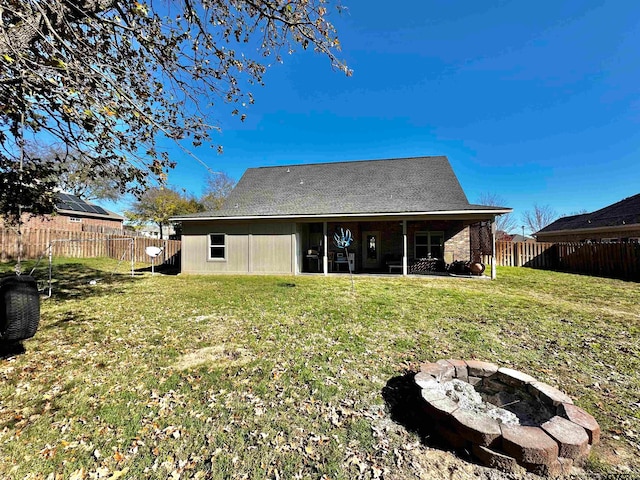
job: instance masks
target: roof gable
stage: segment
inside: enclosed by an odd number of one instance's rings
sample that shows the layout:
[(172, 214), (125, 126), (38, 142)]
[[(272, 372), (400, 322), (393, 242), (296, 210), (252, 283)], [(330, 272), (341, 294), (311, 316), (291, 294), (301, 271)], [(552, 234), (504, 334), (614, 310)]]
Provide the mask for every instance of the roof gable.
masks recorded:
[[(480, 207), (470, 204), (446, 156), (433, 156), (386, 160), (357, 161), (254, 168), (247, 170), (227, 199), (222, 210), (213, 213), (217, 217), (246, 216), (325, 215), (395, 213), (438, 211), (469, 210)], [(482, 207), (486, 209), (493, 209), (496, 207)]]

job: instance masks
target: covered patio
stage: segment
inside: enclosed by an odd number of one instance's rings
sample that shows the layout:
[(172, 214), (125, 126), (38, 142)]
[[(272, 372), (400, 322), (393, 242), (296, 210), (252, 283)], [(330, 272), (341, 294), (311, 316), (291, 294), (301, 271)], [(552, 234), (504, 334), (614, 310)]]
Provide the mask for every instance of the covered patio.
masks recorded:
[[(359, 273), (400, 274), (432, 274), (446, 272), (449, 266), (463, 262), (483, 262), (493, 278), (495, 274), (495, 245), (492, 220), (479, 220), (475, 218), (459, 219), (436, 218), (352, 219), (334, 219), (326, 221), (297, 224), (298, 242), (300, 251), (298, 264), (300, 273), (320, 273), (325, 274), (346, 272)], [(346, 250), (335, 246), (334, 235), (349, 229), (354, 240)]]

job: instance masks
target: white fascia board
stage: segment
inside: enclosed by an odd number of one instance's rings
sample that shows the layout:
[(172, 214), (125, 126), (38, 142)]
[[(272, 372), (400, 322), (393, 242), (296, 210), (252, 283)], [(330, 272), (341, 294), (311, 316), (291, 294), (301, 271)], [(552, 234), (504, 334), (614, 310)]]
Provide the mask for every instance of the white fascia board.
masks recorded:
[(423, 216), (472, 215), (499, 215), (513, 212), (512, 209), (502, 209), (498, 210), (462, 210), (440, 211), (408, 212), (361, 213), (311, 214), (281, 215), (258, 215), (236, 216), (211, 216), (189, 217), (171, 217), (169, 221), (192, 221), (215, 220), (246, 220), (269, 219), (320, 219), (343, 218), (376, 217), (400, 217)]

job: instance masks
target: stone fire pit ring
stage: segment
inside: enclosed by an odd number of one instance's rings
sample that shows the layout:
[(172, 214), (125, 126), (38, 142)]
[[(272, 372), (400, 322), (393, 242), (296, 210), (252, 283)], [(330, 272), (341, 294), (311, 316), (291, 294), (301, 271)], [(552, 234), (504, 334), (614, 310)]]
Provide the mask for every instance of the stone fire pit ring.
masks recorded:
[(592, 445), (599, 443), (600, 428), (596, 420), (584, 410), (574, 405), (572, 399), (563, 392), (524, 373), (487, 362), (472, 360), (439, 360), (433, 363), (424, 363), (413, 379), (421, 391), (423, 411), (438, 436), (453, 448), (466, 448), (481, 464), (513, 473), (522, 469), (541, 475), (554, 476), (569, 473), (574, 464), (587, 458)]

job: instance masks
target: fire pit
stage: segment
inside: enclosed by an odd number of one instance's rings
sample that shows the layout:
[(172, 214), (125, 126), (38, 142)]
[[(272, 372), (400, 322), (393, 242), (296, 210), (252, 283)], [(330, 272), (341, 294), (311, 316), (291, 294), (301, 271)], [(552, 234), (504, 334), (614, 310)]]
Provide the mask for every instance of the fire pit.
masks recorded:
[(434, 363), (424, 363), (414, 382), (422, 389), (423, 409), (435, 426), (435, 432), (453, 448), (466, 448), (484, 465), (507, 471), (516, 471), (522, 467), (534, 473), (553, 476), (569, 473), (574, 463), (588, 457), (591, 446), (599, 442), (600, 429), (595, 419), (585, 411), (574, 405), (570, 397), (555, 388), (521, 372), (486, 362), (471, 360), (439, 360)]

